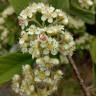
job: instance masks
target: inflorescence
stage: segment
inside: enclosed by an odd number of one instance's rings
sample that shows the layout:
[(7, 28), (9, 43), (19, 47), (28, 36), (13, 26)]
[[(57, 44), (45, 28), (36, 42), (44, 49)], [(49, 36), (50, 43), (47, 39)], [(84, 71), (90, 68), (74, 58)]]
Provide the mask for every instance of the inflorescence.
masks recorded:
[(0, 49), (4, 49), (2, 47), (3, 44), (7, 44), (8, 42), (10, 32), (6, 26), (5, 27), (6, 23), (6, 19), (10, 16), (13, 15), (15, 11), (14, 10), (12, 6), (8, 6), (7, 8), (3, 10), (4, 11), (0, 13), (0, 41), (1, 45), (0, 43)]
[(92, 7), (93, 3), (93, 0), (78, 0), (79, 3), (82, 8), (90, 9), (88, 8)]
[(35, 4), (37, 3), (33, 3), (33, 4), (29, 6), (21, 12), (18, 18), (19, 20), (19, 25), (20, 25), (22, 29), (21, 36), (19, 42), (21, 49), (22, 52), (24, 53), (28, 53), (32, 55), (32, 58), (36, 60), (35, 62), (35, 66), (31, 68), (31, 67), (32, 66), (28, 65), (23, 66), (23, 71), (22, 76), (16, 75), (13, 78), (13, 82), (12, 87), (15, 92), (20, 94), (22, 96), (48, 96), (58, 89), (58, 84), (63, 74), (61, 70), (59, 69), (57, 69), (53, 70), (55, 66), (61, 65), (60, 64), (60, 59), (55, 56), (60, 55), (65, 55), (63, 56), (72, 55), (75, 48), (75, 43), (72, 36), (66, 29), (66, 27), (68, 23), (68, 18), (66, 13), (59, 9), (55, 9), (54, 7), (41, 3)]

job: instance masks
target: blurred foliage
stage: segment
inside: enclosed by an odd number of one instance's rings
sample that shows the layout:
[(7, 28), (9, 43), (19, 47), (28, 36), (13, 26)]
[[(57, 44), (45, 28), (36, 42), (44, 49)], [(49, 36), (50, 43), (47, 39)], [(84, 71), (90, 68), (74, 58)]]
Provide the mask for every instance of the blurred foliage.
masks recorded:
[[(12, 5), (15, 10), (18, 15), (22, 9), (23, 11), (23, 9), (27, 7), (25, 6), (28, 6), (30, 0), (9, 0), (10, 4)], [(18, 4), (18, 2), (19, 2), (19, 3)]]
[(2, 12), (6, 7), (6, 5), (7, 7), (9, 3), (7, 1), (5, 2), (0, 1), (0, 12)]
[[(85, 21), (86, 23), (90, 23), (91, 24), (95, 23), (95, 10), (94, 6), (89, 10), (84, 9), (80, 7), (77, 1), (79, 0), (69, 0), (71, 1), (67, 0), (49, 0), (49, 3), (53, 5), (55, 8), (59, 8), (64, 10), (65, 11), (66, 11), (70, 14), (74, 15)], [(62, 3), (63, 2), (65, 3)]]
[(71, 0), (70, 8), (70, 12), (73, 16), (74, 15), (78, 17), (87, 23), (94, 24), (95, 22), (95, 10), (94, 6), (89, 10), (81, 8), (78, 3), (77, 0)]
[(96, 63), (96, 39), (95, 39), (91, 42), (90, 47), (90, 49), (93, 61), (94, 62)]
[(91, 42), (90, 46), (90, 50), (93, 61), (93, 71), (94, 81), (93, 81), (96, 86), (96, 39), (95, 39)]
[[(6, 12), (6, 11), (10, 10), (7, 8), (11, 8), (10, 4), (6, 1), (6, 2), (1, 1), (3, 2), (0, 1), (1, 2), (0, 5), (1, 3), (3, 7), (0, 6), (1, 9), (2, 7), (2, 10), (0, 10), (0, 19), (1, 19), (5, 20), (3, 22), (5, 23), (0, 24), (0, 29), (1, 27), (0, 32), (0, 54), (1, 56), (4, 52), (4, 54), (11, 50), (11, 49), (14, 45), (15, 44), (16, 44), (19, 38), (20, 31), (20, 27), (19, 27), (16, 13), (14, 12), (9, 15), (7, 15), (8, 14), (10, 13), (7, 13)], [(3, 17), (4, 13), (6, 13), (6, 17)]]
[(33, 61), (32, 60), (31, 56), (29, 54), (15, 53), (10, 53), (12, 54), (7, 54), (7, 56), (4, 56), (0, 57), (0, 84), (1, 84), (10, 80), (14, 74), (20, 73), (22, 65), (26, 64), (29, 63), (27, 64), (32, 64)]

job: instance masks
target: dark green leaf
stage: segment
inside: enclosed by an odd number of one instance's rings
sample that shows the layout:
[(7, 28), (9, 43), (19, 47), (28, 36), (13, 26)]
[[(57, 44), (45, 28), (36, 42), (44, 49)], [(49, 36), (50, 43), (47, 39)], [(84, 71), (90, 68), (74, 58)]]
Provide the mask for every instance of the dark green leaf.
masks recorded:
[(1, 12), (6, 8), (7, 4), (5, 4), (0, 1), (0, 12)]
[[(12, 16), (11, 16), (6, 19), (5, 20), (6, 24), (5, 22), (5, 27), (10, 31), (9, 35), (10, 34), (8, 37), (8, 44), (11, 45), (14, 43), (15, 37), (15, 30), (14, 29), (16, 25), (14, 19), (13, 20)], [(17, 31), (17, 30), (16, 29), (16, 31)]]
[(69, 10), (69, 6), (70, 8), (69, 4), (69, 0), (49, 0), (50, 5), (51, 4), (56, 8), (58, 8), (68, 12)]
[(22, 65), (27, 64), (32, 64), (33, 60), (32, 62), (32, 58), (29, 54), (17, 53), (10, 53), (12, 54), (8, 54), (7, 56), (1, 56), (0, 59), (0, 84), (4, 83), (10, 80), (14, 74), (19, 73), (20, 73)]

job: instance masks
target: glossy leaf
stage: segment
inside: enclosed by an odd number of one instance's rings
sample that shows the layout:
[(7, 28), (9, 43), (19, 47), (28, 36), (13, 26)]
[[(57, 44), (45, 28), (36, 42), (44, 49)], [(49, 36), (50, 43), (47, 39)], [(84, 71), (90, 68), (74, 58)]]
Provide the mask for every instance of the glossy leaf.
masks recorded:
[(10, 80), (14, 74), (16, 74), (20, 72), (22, 67), (22, 65), (27, 64), (32, 64), (33, 60), (32, 62), (32, 58), (29, 54), (17, 53), (13, 53), (9, 54), (5, 56), (1, 56), (0, 59), (0, 84), (4, 83)]

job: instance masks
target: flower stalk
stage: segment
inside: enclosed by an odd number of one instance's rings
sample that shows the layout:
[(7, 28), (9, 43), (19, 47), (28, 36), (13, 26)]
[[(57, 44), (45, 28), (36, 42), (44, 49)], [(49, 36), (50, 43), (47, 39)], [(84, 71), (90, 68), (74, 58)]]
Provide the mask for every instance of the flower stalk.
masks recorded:
[(78, 68), (77, 68), (75, 63), (73, 59), (72, 60), (72, 56), (68, 55), (67, 57), (69, 61), (72, 66), (76, 76), (77, 80), (78, 80), (84, 94), (84, 96), (91, 96), (90, 92), (89, 91), (84, 83), (84, 81), (80, 75), (80, 72), (78, 70)]

